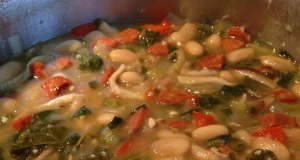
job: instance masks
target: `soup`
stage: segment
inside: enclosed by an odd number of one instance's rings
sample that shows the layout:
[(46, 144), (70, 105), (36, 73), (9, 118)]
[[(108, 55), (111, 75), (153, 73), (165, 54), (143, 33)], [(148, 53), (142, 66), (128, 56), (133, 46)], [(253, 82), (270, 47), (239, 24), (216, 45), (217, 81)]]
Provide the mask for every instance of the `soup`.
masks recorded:
[(0, 142), (2, 159), (62, 159), (74, 160), (97, 159), (106, 160), (110, 159), (135, 160), (161, 159), (165, 160), (174, 159), (180, 160), (197, 159), (202, 160), (209, 159), (232, 160), (241, 159), (252, 160), (257, 159), (261, 160), (272, 159), (284, 160), (300, 158), (299, 117), (298, 101), (300, 92), (298, 64), (287, 51), (274, 48), (258, 40), (252, 40), (245, 27), (231, 25), (225, 17), (211, 25), (182, 20), (170, 14), (169, 16), (156, 23), (134, 24), (123, 25), (113, 27), (100, 20), (75, 27), (69, 34), (35, 46), (26, 52), (25, 56), (13, 60), (0, 67), (3, 76), (1, 80), (1, 135)]

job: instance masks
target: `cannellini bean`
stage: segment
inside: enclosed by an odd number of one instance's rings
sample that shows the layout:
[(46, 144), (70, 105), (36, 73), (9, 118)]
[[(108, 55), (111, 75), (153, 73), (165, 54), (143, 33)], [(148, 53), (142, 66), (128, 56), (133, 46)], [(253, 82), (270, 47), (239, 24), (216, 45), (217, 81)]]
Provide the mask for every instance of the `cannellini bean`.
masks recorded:
[(190, 138), (186, 135), (182, 133), (178, 132), (174, 132), (170, 130), (166, 129), (161, 129), (157, 131), (155, 135), (156, 135), (157, 138), (184, 138), (188, 139)]
[(128, 64), (132, 63), (137, 59), (137, 55), (133, 52), (129, 50), (125, 49), (116, 49), (112, 51), (109, 56), (112, 61), (119, 64)]
[(188, 41), (193, 38), (194, 34), (195, 34), (197, 29), (196, 25), (195, 25), (191, 23), (187, 23), (183, 25), (178, 31), (174, 32), (170, 35), (170, 42), (173, 44), (184, 43)]
[(126, 71), (128, 72), (124, 72), (119, 76), (118, 80), (120, 80), (118, 81), (124, 84), (129, 84), (127, 83), (133, 84), (137, 84), (141, 82), (142, 82), (142, 76), (136, 72), (132, 71)]
[(111, 122), (116, 115), (113, 113), (103, 113), (99, 115), (97, 121), (98, 119), (98, 123), (102, 125), (105, 125)]
[(216, 154), (216, 152), (213, 152), (205, 149), (194, 144), (192, 144), (191, 147), (191, 153), (195, 160), (229, 160), (228, 156), (224, 155), (223, 155), (220, 153)]
[(77, 40), (68, 40), (64, 42), (63, 42), (57, 46), (56, 45), (55, 51), (60, 54), (71, 54), (78, 50), (79, 49), (83, 47), (81, 46), (83, 46), (81, 42)]
[(275, 70), (282, 71), (286, 72), (295, 71), (296, 69), (295, 65), (290, 61), (279, 57), (273, 56), (262, 56), (261, 55), (260, 60), (263, 65), (269, 66), (273, 69)]
[(206, 39), (205, 44), (206, 47), (209, 52), (217, 52), (222, 51), (222, 41), (221, 37), (217, 34), (212, 34), (211, 36)]
[(82, 39), (88, 43), (92, 44), (99, 39), (105, 35), (101, 32), (99, 31), (93, 31), (89, 33)]
[(5, 114), (13, 112), (17, 107), (18, 104), (16, 100), (9, 98), (0, 98), (0, 110), (2, 114)]
[(185, 43), (183, 47), (184, 47), (184, 49), (189, 56), (196, 57), (203, 55), (204, 51), (204, 49), (202, 45), (194, 41), (189, 41)]
[(127, 90), (120, 87), (119, 86), (116, 82), (117, 81), (117, 77), (122, 73), (124, 72), (125, 68), (126, 68), (124, 64), (122, 64), (119, 68), (119, 69), (115, 71), (109, 79), (109, 84), (112, 91), (119, 96), (124, 97), (122, 98), (139, 99), (143, 100), (144, 98), (144, 96), (135, 92), (131, 91), (132, 90)]
[(251, 48), (241, 48), (243, 49), (238, 49), (230, 52), (225, 55), (226, 57), (227, 64), (228, 63), (232, 63), (230, 64), (238, 63), (238, 62), (250, 60), (254, 58), (256, 54), (255, 55), (255, 51)]
[(290, 89), (293, 94), (299, 98), (300, 98), (300, 84), (293, 84)]
[(8, 81), (17, 76), (24, 67), (20, 62), (12, 61), (10, 62), (9, 62), (1, 66), (0, 67), (0, 75), (1, 73), (0, 79), (0, 83), (2, 83)]
[(242, 82), (243, 79), (242, 79), (231, 72), (226, 70), (221, 70), (223, 71), (218, 72), (218, 77), (219, 77), (227, 81), (232, 83), (237, 84), (241, 82)]
[(232, 135), (235, 137), (243, 141), (248, 144), (250, 144), (253, 138), (252, 135), (247, 131), (242, 129), (237, 131)]
[(290, 153), (286, 146), (283, 144), (277, 141), (273, 140), (269, 138), (264, 137), (260, 137), (258, 138), (254, 138), (252, 142), (251, 143), (251, 147), (254, 149), (266, 149), (272, 151), (274, 153), (278, 160), (286, 160), (290, 159)]
[(209, 125), (207, 126), (202, 127), (195, 129), (192, 133), (192, 137), (197, 140), (201, 141), (205, 141), (216, 137), (221, 135), (225, 135), (229, 134), (229, 132), (228, 128), (222, 125)]
[(150, 145), (150, 149), (156, 154), (159, 155), (174, 156), (178, 155), (182, 155), (186, 154), (189, 150), (190, 146), (190, 142), (187, 139), (183, 138), (163, 138), (155, 141)]

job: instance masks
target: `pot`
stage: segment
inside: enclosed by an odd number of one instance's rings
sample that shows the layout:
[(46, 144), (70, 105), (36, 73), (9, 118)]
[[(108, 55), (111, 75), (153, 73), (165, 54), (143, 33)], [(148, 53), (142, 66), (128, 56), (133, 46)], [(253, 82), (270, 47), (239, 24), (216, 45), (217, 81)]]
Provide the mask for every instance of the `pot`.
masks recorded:
[(294, 0), (212, 0), (207, 1), (203, 0), (126, 0), (116, 0), (112, 1), (104, 0), (90, 0), (86, 1), (78, 0), (47, 0), (43, 1), (21, 0), (0, 0), (0, 62), (4, 62), (13, 56), (20, 54), (29, 47), (40, 41), (44, 41), (68, 32), (72, 28), (78, 25), (92, 21), (98, 17), (110, 23), (114, 23), (122, 21), (130, 21), (155, 20), (160, 18), (171, 12), (183, 18), (187, 18), (193, 21), (207, 23), (211, 23), (227, 14), (231, 22), (235, 25), (245, 25), (250, 32), (252, 37), (257, 37), (275, 47), (284, 49), (290, 52), (296, 59), (300, 58), (298, 52), (300, 52), (300, 27), (299, 18), (300, 8), (300, 1)]

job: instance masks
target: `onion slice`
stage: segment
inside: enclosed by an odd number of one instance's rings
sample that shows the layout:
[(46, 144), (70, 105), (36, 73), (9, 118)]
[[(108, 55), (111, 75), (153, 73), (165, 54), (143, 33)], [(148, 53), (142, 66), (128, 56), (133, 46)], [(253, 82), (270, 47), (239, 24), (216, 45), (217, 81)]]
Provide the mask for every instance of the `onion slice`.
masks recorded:
[(216, 76), (207, 76), (203, 77), (195, 76), (178, 76), (177, 79), (180, 84), (193, 85), (199, 85), (203, 84), (214, 85), (218, 85), (222, 86), (225, 85), (229, 86), (233, 86), (234, 84), (227, 81), (223, 79)]
[(181, 70), (180, 71), (180, 75), (187, 76), (215, 76), (219, 73), (215, 70), (213, 70), (206, 68), (204, 68), (200, 70), (191, 70), (189, 69), (191, 64), (190, 62), (185, 62)]
[(258, 71), (252, 68), (248, 67), (239, 67), (234, 69), (233, 68), (234, 73), (240, 76), (242, 76), (247, 77), (264, 85), (270, 88), (275, 89), (277, 86), (276, 82), (264, 76)]

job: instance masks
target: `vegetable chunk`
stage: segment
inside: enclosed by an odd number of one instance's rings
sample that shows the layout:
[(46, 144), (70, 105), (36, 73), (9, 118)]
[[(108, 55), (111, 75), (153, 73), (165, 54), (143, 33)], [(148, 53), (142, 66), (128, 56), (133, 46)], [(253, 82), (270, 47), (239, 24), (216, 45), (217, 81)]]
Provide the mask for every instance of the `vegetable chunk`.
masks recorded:
[(258, 119), (257, 119), (260, 124), (266, 127), (282, 126), (286, 128), (292, 128), (297, 126), (296, 121), (296, 119), (297, 118), (286, 115), (277, 113), (266, 113), (268, 114), (263, 114), (258, 116)]
[(72, 85), (73, 85), (72, 81), (68, 79), (61, 76), (56, 76), (51, 78), (50, 78), (43, 83), (42, 82), (41, 87), (46, 93), (49, 98), (52, 98), (58, 95), (65, 89)]

